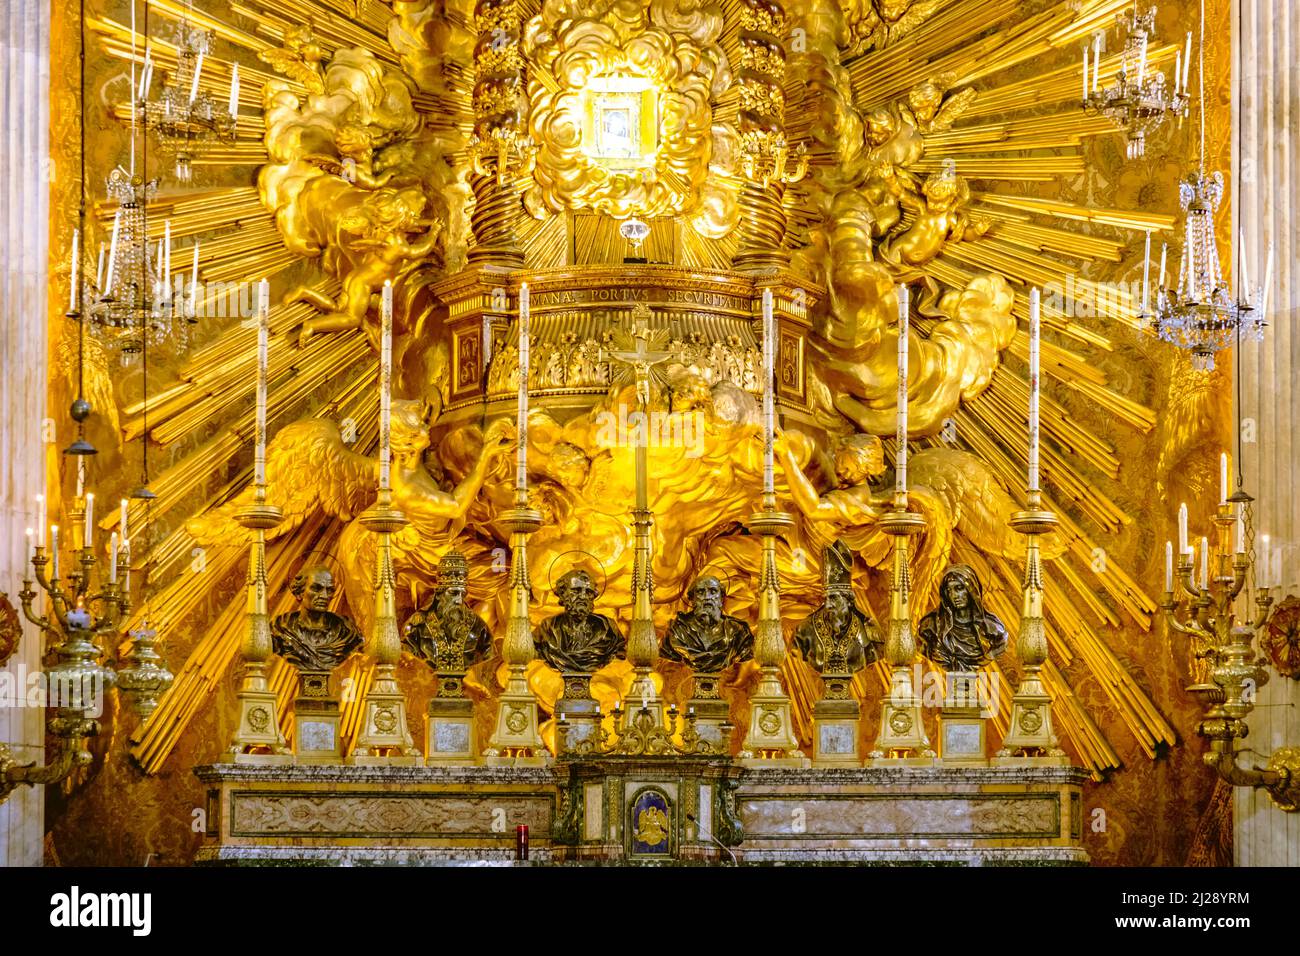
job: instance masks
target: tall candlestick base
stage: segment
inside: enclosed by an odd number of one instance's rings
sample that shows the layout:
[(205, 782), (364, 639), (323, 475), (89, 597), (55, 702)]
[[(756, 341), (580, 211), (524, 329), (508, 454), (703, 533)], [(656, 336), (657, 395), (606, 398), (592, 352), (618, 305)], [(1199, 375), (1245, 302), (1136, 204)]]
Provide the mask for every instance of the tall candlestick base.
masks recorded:
[(780, 681), (779, 668), (786, 655), (786, 646), (781, 622), (779, 578), (776, 565), (775, 544), (777, 535), (792, 528), (794, 523), (791, 515), (769, 507), (751, 515), (749, 525), (752, 531), (762, 536), (763, 550), (759, 582), (759, 617), (755, 640), (755, 660), (760, 668), (760, 678), (750, 701), (750, 724), (739, 758), (747, 766), (780, 766), (809, 767), (810, 763), (801, 750), (793, 729), (790, 700)]
[(269, 687), (267, 679), (268, 663), (272, 648), (268, 607), (268, 589), (265, 554), (265, 532), (279, 523), (282, 517), (281, 509), (259, 501), (235, 514), (236, 522), (252, 532), (247, 586), (248, 596), (247, 628), (241, 649), (245, 667), (243, 682), (237, 696), (239, 708), (237, 728), (229, 750), (235, 763), (290, 763), (293, 758), (280, 727), (277, 696)]
[(526, 669), (535, 654), (529, 614), (531, 594), (527, 562), (527, 537), (541, 527), (542, 517), (539, 512), (524, 505), (503, 513), (502, 524), (511, 534), (512, 561), (510, 570), (511, 586), (511, 606), (502, 653), (509, 670), (507, 685), (499, 700), (495, 730), (484, 753), (485, 763), (498, 766), (545, 766), (551, 759), (538, 731), (538, 702), (527, 682)]
[[(653, 523), (653, 513), (647, 508), (638, 508), (633, 511), (633, 521), (635, 532), (635, 557), (633, 578), (633, 613), (629, 629), (626, 657), (634, 672), (633, 682), (627, 694), (629, 712), (638, 706), (650, 712), (655, 726), (663, 726), (665, 722), (664, 704), (653, 681), (652, 672), (658, 658), (659, 638), (653, 619), (653, 594), (654, 588), (650, 536)], [(639, 472), (638, 481), (644, 480)], [(638, 455), (639, 466), (643, 459)]]
[(874, 749), (868, 756), (873, 766), (932, 765), (936, 756), (924, 727), (921, 702), (913, 683), (911, 670), (916, 654), (916, 643), (912, 628), (910, 608), (910, 576), (908, 538), (924, 530), (926, 523), (921, 515), (907, 511), (905, 499), (900, 496), (893, 509), (880, 520), (880, 528), (894, 539), (890, 615), (885, 646), (885, 658), (891, 668), (890, 690), (883, 702), (880, 727)]
[(1055, 529), (1059, 522), (1055, 515), (1039, 507), (1040, 497), (1038, 491), (1030, 491), (1028, 510), (1015, 512), (1009, 522), (1015, 531), (1026, 536), (1027, 550), (1021, 622), (1016, 649), (1024, 671), (1019, 686), (1013, 698), (1008, 733), (993, 762), (1000, 765), (1027, 763), (1038, 765), (1069, 765), (1069, 759), (1059, 747), (1052, 721), (1052, 701), (1043, 684), (1041, 670), (1048, 658), (1048, 650), (1043, 613), (1044, 582), (1038, 537)]
[(378, 535), (376, 609), (373, 644), (370, 651), (376, 663), (373, 681), (365, 699), (361, 728), (350, 762), (360, 765), (416, 765), (420, 756), (408, 728), (406, 700), (396, 681), (396, 667), (400, 658), (401, 646), (396, 619), (396, 587), (391, 555), (391, 535), (407, 525), (404, 515), (390, 505), (387, 494), (381, 491), (380, 502), (359, 517), (362, 525)]

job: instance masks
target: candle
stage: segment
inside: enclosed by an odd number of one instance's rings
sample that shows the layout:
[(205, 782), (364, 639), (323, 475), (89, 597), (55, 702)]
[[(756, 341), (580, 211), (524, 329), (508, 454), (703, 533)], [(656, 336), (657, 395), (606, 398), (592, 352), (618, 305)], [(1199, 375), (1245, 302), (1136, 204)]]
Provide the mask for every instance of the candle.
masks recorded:
[(118, 542), (119, 538), (117, 533), (113, 532), (110, 537), (109, 554), (109, 579), (110, 583), (116, 583), (117, 579)]
[(239, 80), (239, 71), (238, 64), (235, 64), (232, 69), (232, 74), (229, 98), (228, 111), (232, 119), (237, 116), (238, 112)]
[(519, 292), (519, 386), (517, 412), (517, 465), (516, 488), (521, 499), (526, 496), (527, 482), (527, 436), (529, 360), (529, 321), (530, 303), (527, 283), (522, 283)]
[(1085, 44), (1083, 51), (1083, 69), (1082, 74), (1083, 98), (1086, 102), (1088, 98), (1088, 48)]
[(1173, 545), (1171, 541), (1167, 541), (1165, 552), (1165, 592), (1173, 592)]
[(1188, 541), (1188, 512), (1186, 503), (1180, 504), (1178, 524), (1179, 530), (1179, 552), (1180, 556), (1185, 555), (1189, 552)]
[(75, 229), (73, 237), (70, 258), (70, 275), (69, 312), (76, 312), (78, 308), (78, 283), (79, 249), (80, 229)]
[(59, 533), (59, 529), (57, 524), (52, 524), (50, 531), (51, 582), (57, 581), (59, 574), (59, 545), (58, 541)]
[(131, 557), (131, 549), (129, 539), (124, 536), (121, 543), (121, 557), (124, 569), (123, 590), (123, 594), (129, 594), (131, 569), (130, 563)]
[(392, 341), (393, 300), (391, 282), (386, 280), (383, 287), (381, 301), (380, 405), (379, 424), (380, 452), (380, 488), (387, 491), (390, 487), (390, 441), (391, 407)]
[(144, 101), (147, 97), (147, 93), (149, 88), (152, 68), (151, 46), (146, 45), (146, 52), (143, 63), (137, 98)]
[(119, 532), (124, 541), (128, 533), (128, 499), (124, 498), (120, 500)]
[(85, 498), (84, 535), (84, 546), (90, 549), (93, 536), (93, 527), (94, 493), (86, 493)]
[(27, 527), (25, 531), (27, 543), (27, 564), (31, 565), (34, 560), (35, 554), (34, 531), (32, 527)]
[(101, 241), (99, 249), (96, 277), (96, 289), (102, 289), (103, 285), (105, 254), (105, 247)]
[(1149, 314), (1149, 278), (1151, 254), (1151, 231), (1147, 229), (1145, 239), (1144, 262), (1142, 293), (1142, 313), (1144, 317)]
[(1204, 536), (1201, 538), (1200, 553), (1200, 585), (1202, 590), (1206, 589), (1208, 585), (1209, 549), (1208, 538)]
[(1262, 588), (1268, 587), (1270, 558), (1270, 537), (1266, 534), (1262, 534), (1261, 539), (1262, 562), (1258, 565), (1256, 579), (1257, 587)]
[(105, 290), (105, 294), (111, 292), (114, 276), (116, 260), (116, 251), (120, 228), (122, 211), (120, 206), (115, 214), (111, 235), (108, 259), (108, 267)]
[(1188, 77), (1191, 61), (1191, 57), (1190, 53), (1192, 36), (1191, 31), (1187, 31), (1185, 45), (1182, 60), (1182, 66), (1181, 87), (1185, 92), (1188, 88)]
[(907, 451), (908, 429), (907, 417), (908, 397), (908, 361), (909, 305), (909, 288), (901, 284), (898, 288), (898, 312), (897, 377), (898, 381), (897, 402), (897, 417), (896, 494), (906, 496), (907, 486)]
[(161, 258), (161, 262), (163, 274), (164, 298), (170, 300), (171, 274), (171, 230), (170, 219), (164, 221), (163, 248)]
[(256, 391), (255, 436), (255, 485), (259, 488), (265, 488), (265, 454), (269, 319), (269, 282), (263, 278), (259, 284), (259, 312), (257, 354), (258, 365)]
[(1236, 511), (1236, 518), (1235, 522), (1236, 530), (1236, 541), (1235, 554), (1245, 554), (1245, 526), (1243, 504), (1238, 504)]
[(1174, 95), (1178, 95), (1180, 91), (1181, 63), (1181, 51), (1177, 51), (1176, 54), (1175, 68), (1173, 74)]
[(85, 472), (86, 468), (85, 461), (85, 456), (77, 456), (77, 478), (76, 493), (75, 497), (80, 498), (84, 495), (85, 481)]
[(1029, 412), (1028, 487), (1030, 491), (1039, 491), (1039, 439), (1040, 433), (1039, 410), (1040, 368), (1040, 290), (1033, 287), (1030, 291), (1029, 324)]
[(46, 511), (45, 498), (43, 494), (37, 494), (36, 499), (38, 505), (37, 532), (37, 547), (43, 548), (45, 544)]
[(192, 104), (197, 96), (199, 84), (203, 63), (204, 54), (200, 52), (197, 58), (188, 101)]
[(763, 290), (762, 301), (763, 328), (764, 392), (763, 402), (765, 451), (764, 449), (764, 493), (771, 496), (774, 492), (774, 441), (775, 415), (774, 378), (776, 325), (774, 317), (773, 296), (770, 288)]
[(1226, 505), (1228, 496), (1228, 457), (1226, 452), (1222, 452), (1220, 462), (1220, 506)]
[(200, 243), (196, 240), (193, 247), (193, 253), (190, 290), (190, 315), (191, 319), (197, 318), (198, 273), (200, 248)]

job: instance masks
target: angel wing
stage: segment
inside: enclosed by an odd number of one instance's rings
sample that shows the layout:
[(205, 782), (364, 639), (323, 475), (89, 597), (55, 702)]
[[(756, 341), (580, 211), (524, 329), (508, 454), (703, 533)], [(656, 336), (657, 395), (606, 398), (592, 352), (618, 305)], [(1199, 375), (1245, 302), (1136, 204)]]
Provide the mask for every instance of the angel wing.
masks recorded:
[(277, 72), (303, 85), (311, 94), (324, 94), (324, 81), (317, 63), (306, 60), (301, 53), (294, 50), (267, 49), (258, 53), (258, 58), (269, 65)]
[[(266, 534), (269, 540), (294, 530), (320, 509), (344, 522), (350, 520), (374, 500), (377, 490), (377, 462), (347, 449), (336, 423), (326, 418), (311, 418), (295, 422), (281, 429), (270, 444), (267, 453), (268, 502), (282, 508), (284, 516), (281, 522)], [(233, 545), (246, 543), (248, 534), (235, 520), (236, 512), (253, 503), (254, 493), (251, 486), (236, 497), (189, 520), (186, 529), (202, 545)]]
[[(1005, 558), (1019, 559), (1025, 552), (1023, 538), (1010, 527), (1009, 519), (1020, 507), (984, 462), (969, 452), (947, 448), (928, 448), (909, 459), (909, 480), (928, 489), (944, 502), (954, 528), (979, 550)], [(1064, 553), (1065, 543), (1059, 532), (1042, 537), (1040, 542), (1043, 559), (1053, 559)]]
[(971, 86), (946, 98), (929, 125), (927, 132), (939, 132), (946, 131), (970, 105), (977, 95), (977, 90)]

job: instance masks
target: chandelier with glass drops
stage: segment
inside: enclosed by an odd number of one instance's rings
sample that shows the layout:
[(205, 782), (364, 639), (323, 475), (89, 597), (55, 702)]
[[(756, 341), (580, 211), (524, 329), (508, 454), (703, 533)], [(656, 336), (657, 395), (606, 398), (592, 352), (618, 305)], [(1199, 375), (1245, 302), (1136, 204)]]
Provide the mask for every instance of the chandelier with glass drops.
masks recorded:
[(1152, 6), (1145, 14), (1139, 14), (1135, 3), (1134, 8), (1118, 18), (1125, 29), (1125, 44), (1113, 82), (1108, 86), (1101, 86), (1101, 32), (1094, 36), (1091, 61), (1088, 46), (1083, 50), (1083, 106), (1086, 111), (1102, 115), (1126, 135), (1126, 156), (1131, 160), (1144, 156), (1147, 135), (1153, 132), (1170, 116), (1184, 117), (1190, 100), (1187, 88), (1191, 35), (1188, 31), (1185, 49), (1177, 54), (1171, 84), (1163, 72), (1148, 67), (1148, 47), (1154, 36), (1156, 7)]
[(211, 32), (196, 26), (184, 16), (177, 23), (175, 41), (177, 67), (173, 74), (162, 84), (156, 99), (149, 99), (154, 66), (151, 50), (147, 49), (137, 93), (136, 107), (144, 127), (155, 134), (164, 153), (174, 157), (176, 179), (183, 183), (191, 182), (193, 159), (218, 144), (230, 144), (235, 142), (239, 90), (238, 65), (232, 69), (228, 104), (220, 104), (200, 87), (204, 59), (211, 47)]
[[(1182, 251), (1176, 288), (1165, 288), (1167, 247), (1162, 247), (1160, 271), (1156, 289), (1153, 327), (1160, 338), (1190, 352), (1194, 368), (1207, 371), (1215, 368), (1215, 354), (1243, 338), (1261, 340), (1266, 323), (1267, 291), (1271, 283), (1272, 251), (1270, 247), (1263, 285), (1251, 289), (1245, 259), (1244, 231), (1240, 233), (1235, 291), (1224, 280), (1213, 220), (1222, 199), (1224, 182), (1220, 171), (1207, 176), (1205, 168), (1204, 71), (1204, 4), (1202, 0), (1198, 63), (1199, 85), (1200, 158), (1198, 170), (1179, 184), (1180, 204), (1184, 214)], [(1150, 237), (1148, 232), (1143, 294), (1143, 314), (1148, 314), (1149, 284)]]

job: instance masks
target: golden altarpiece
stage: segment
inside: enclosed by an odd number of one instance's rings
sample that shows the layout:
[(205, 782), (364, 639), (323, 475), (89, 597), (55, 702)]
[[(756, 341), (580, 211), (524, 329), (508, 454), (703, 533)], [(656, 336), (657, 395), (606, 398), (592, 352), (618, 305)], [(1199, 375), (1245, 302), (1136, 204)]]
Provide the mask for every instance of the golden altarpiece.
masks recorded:
[[(130, 342), (121, 322), (85, 335), (58, 310), (56, 408), (83, 392), (95, 411), (83, 426), (100, 450), (73, 496), (74, 462), (47, 495), (88, 537), (132, 529), (116, 619), (94, 625), (145, 717), (115, 704), (64, 787), (50, 851), (66, 862), (130, 862), (150, 851), (171, 862), (511, 860), (523, 827), (535, 861), (1183, 862), (1215, 844), (1225, 796), (1201, 762), (1193, 687), (1212, 688), (1203, 647), (1160, 616), (1158, 546), (1174, 519), (1166, 501), (1205, 499), (1226, 427), (1222, 380), (1154, 339), (1139, 287), (1145, 237), (1174, 240), (1191, 126), (1171, 117), (1130, 161), (1112, 118), (1080, 105), (1079, 49), (1109, 76), (1121, 63), (1097, 41), (1132, 4), (1107, 0), (865, 0), (402, 0), (161, 1), (56, 10), (65, 68), (55, 79), (56, 161), (86, 150), (85, 251), (118, 242), (117, 208), (94, 185), (118, 166), (149, 209), (142, 247), (157, 246), (186, 320)], [(1142, 64), (1179, 76), (1196, 9), (1169, 3)], [(1202, 60), (1213, 90), (1226, 82), (1215, 1)], [(1211, 97), (1204, 129), (1212, 161), (1226, 149), (1226, 115)], [(1181, 793), (1159, 819), (1142, 794), (1173, 774)], [(126, 818), (93, 854), (73, 833)], [(88, 486), (124, 511), (86, 518)], [(154, 652), (176, 672), (171, 682), (140, 677)], [(1285, 799), (1291, 770), (1278, 763), (1267, 782)], [(75, 664), (92, 654), (69, 637), (60, 653)], [(76, 96), (79, 37), (85, 37), (83, 97)], [(75, 211), (77, 183), (55, 185)]]

